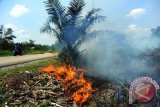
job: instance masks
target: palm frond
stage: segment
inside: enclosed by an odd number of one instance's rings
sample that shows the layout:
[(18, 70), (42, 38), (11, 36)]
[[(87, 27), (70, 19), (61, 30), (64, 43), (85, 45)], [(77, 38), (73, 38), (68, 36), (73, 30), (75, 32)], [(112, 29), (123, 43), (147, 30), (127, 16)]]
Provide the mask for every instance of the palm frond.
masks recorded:
[(60, 30), (56, 29), (55, 29), (51, 27), (49, 22), (46, 22), (41, 29), (40, 32), (43, 33), (56, 34), (54, 36), (61, 42), (63, 42), (63, 38), (60, 32)]
[(77, 26), (75, 33), (76, 34), (77, 34), (75, 37), (75, 38), (74, 42), (77, 43), (77, 41), (81, 40), (83, 37), (83, 40), (86, 36), (86, 38), (90, 37), (91, 33), (93, 34), (91, 35), (99, 33), (97, 31), (92, 33), (91, 31), (92, 29), (92, 25), (93, 27), (95, 23), (99, 22), (104, 21), (106, 17), (104, 16), (98, 15), (101, 10), (99, 9), (93, 9), (93, 10), (89, 12), (83, 20), (82, 19), (81, 25)]
[(68, 8), (68, 14), (72, 16), (77, 15), (80, 13), (85, 5), (85, 4), (84, 0), (73, 0), (70, 2), (70, 6)]
[(58, 1), (60, 0), (48, 0), (45, 2), (46, 6), (46, 10), (50, 18), (50, 22), (51, 21), (56, 24), (59, 28), (61, 28), (63, 23), (65, 23), (66, 14), (65, 10), (66, 11), (65, 7), (61, 5), (62, 4)]
[(97, 21), (98, 23), (105, 20), (107, 18), (104, 16), (98, 14), (101, 12), (101, 9), (93, 9), (89, 12), (88, 13), (82, 22), (82, 24), (80, 28), (83, 30), (84, 29), (88, 29), (92, 27)]
[(80, 45), (81, 47), (81, 44), (85, 41), (90, 40), (90, 39), (98, 37), (106, 33), (104, 32), (106, 31), (92, 31), (92, 32), (87, 34), (87, 36), (81, 36), (81, 38), (78, 38), (80, 39), (76, 41), (74, 45), (74, 48), (79, 48)]
[(84, 0), (71, 0), (70, 5), (68, 8), (68, 12), (67, 13), (69, 17), (68, 16), (70, 24), (75, 25), (76, 25), (76, 24), (80, 18), (82, 16), (80, 16), (85, 5), (85, 4)]
[[(49, 34), (53, 33), (53, 31), (49, 23), (50, 22), (47, 22), (41, 27), (40, 32), (43, 33), (49, 33)], [(56, 32), (57, 32), (57, 31), (56, 30)]]

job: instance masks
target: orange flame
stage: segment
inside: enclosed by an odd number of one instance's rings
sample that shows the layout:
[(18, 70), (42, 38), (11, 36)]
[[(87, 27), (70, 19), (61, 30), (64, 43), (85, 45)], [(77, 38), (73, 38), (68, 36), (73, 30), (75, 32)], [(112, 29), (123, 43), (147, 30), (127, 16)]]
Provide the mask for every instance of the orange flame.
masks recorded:
[(83, 75), (85, 71), (84, 69), (76, 69), (75, 67), (69, 66), (65, 67), (67, 66), (56, 67), (52, 65), (47, 66), (49, 67), (43, 68), (42, 72), (43, 71), (44, 73), (48, 73), (49, 76), (54, 76), (57, 80), (62, 81), (62, 82), (64, 86), (64, 90), (65, 88), (66, 93), (70, 100), (74, 100), (77, 104), (81, 105), (91, 96), (92, 90), (92, 85), (91, 81), (87, 81), (84, 77), (84, 75)]

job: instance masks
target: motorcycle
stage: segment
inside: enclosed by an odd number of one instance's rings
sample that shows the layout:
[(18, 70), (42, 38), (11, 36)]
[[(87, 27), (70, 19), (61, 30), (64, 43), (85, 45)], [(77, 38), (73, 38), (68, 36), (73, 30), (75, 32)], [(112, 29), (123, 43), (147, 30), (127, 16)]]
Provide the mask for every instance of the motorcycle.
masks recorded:
[(21, 57), (22, 53), (22, 50), (20, 49), (15, 49), (13, 52), (14, 57), (15, 56), (20, 55)]

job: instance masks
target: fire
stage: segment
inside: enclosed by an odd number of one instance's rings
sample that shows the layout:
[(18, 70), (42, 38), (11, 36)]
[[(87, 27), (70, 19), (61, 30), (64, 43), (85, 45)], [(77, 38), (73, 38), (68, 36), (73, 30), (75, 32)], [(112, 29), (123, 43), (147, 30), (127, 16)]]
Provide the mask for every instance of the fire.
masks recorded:
[(71, 66), (66, 66), (56, 67), (52, 65), (47, 66), (49, 67), (43, 68), (42, 72), (43, 71), (44, 73), (48, 73), (49, 76), (54, 76), (55, 78), (63, 83), (65, 91), (70, 100), (74, 100), (77, 104), (81, 105), (91, 96), (92, 92), (92, 82), (85, 79), (83, 73), (84, 75), (85, 70), (83, 69), (76, 69), (75, 67)]

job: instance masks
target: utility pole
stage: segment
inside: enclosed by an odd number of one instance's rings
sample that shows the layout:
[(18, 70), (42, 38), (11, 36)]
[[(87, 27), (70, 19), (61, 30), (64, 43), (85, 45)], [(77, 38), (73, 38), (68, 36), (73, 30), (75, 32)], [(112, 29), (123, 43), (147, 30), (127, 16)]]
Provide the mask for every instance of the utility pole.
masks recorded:
[(0, 39), (2, 39), (3, 31), (3, 25), (1, 25), (0, 28)]

